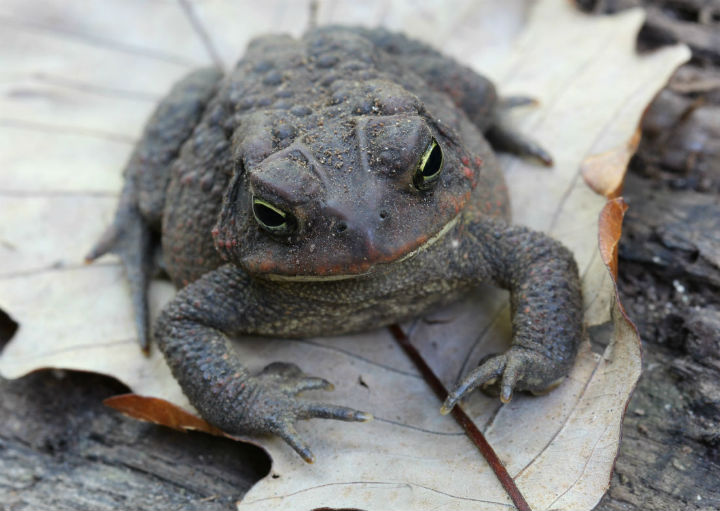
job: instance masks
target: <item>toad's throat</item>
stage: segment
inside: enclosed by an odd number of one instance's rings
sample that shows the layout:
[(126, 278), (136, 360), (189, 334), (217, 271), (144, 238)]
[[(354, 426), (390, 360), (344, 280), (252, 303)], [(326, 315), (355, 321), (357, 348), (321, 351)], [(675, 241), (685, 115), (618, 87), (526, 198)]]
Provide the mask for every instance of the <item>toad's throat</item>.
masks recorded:
[[(335, 281), (358, 278), (372, 273), (374, 267), (370, 267), (367, 271), (361, 273), (336, 275), (319, 276), (311, 275), (291, 275), (267, 274), (263, 276), (268, 279), (278, 281), (303, 282)], [(458, 222), (460, 215), (457, 215), (442, 227), (441, 230), (415, 249), (409, 252), (393, 263), (397, 263), (405, 261), (413, 257), (433, 245), (445, 236)]]

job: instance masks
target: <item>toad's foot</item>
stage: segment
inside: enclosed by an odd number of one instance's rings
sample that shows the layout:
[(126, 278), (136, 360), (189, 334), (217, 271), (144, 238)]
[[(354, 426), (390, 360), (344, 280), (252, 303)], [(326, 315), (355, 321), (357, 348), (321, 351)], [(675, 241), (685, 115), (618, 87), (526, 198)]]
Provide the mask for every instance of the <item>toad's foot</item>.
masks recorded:
[(552, 155), (537, 142), (525, 135), (518, 132), (504, 122), (505, 112), (513, 108), (530, 105), (533, 106), (538, 106), (538, 101), (533, 98), (525, 96), (509, 96), (501, 99), (499, 103), (496, 117), (494, 122), (486, 133), (487, 138), (495, 150), (503, 151), (523, 157), (533, 158), (539, 161), (546, 166), (553, 166), (553, 161)]
[(241, 269), (233, 264), (227, 264), (206, 274), (178, 292), (175, 298), (164, 308), (156, 324), (155, 339), (171, 370), (190, 402), (205, 420), (231, 435), (274, 434), (282, 438), (307, 462), (313, 462), (313, 454), (295, 429), (295, 422), (301, 419), (321, 418), (360, 422), (372, 419), (371, 414), (346, 407), (297, 398), (297, 393), (308, 390), (332, 390), (332, 385), (324, 379), (305, 374), (294, 364), (272, 363), (257, 374), (251, 374), (242, 364), (237, 352), (233, 350), (228, 337), (263, 331), (262, 322), (268, 319), (276, 321), (277, 315), (269, 304), (273, 303), (270, 295)]
[(540, 353), (521, 346), (513, 346), (507, 352), (490, 356), (481, 362), (447, 397), (441, 409), (441, 414), (447, 414), (465, 396), (479, 386), (497, 386), (499, 390), (499, 396), (502, 403), (507, 403), (511, 400), (514, 389), (527, 390), (535, 394), (542, 394), (559, 385), (564, 379), (567, 369), (564, 365), (558, 364)]
[(311, 463), (315, 460), (310, 449), (295, 429), (294, 424), (299, 419), (321, 418), (348, 421), (363, 422), (373, 419), (372, 414), (341, 406), (298, 399), (296, 395), (302, 391), (315, 389), (332, 390), (334, 386), (325, 379), (308, 375), (302, 372), (296, 364), (276, 362), (266, 366), (256, 377), (251, 377), (247, 383), (251, 393), (247, 395), (247, 405), (238, 413), (236, 418), (229, 418), (234, 425), (228, 429), (246, 433), (270, 433), (278, 435), (290, 445), (306, 462)]

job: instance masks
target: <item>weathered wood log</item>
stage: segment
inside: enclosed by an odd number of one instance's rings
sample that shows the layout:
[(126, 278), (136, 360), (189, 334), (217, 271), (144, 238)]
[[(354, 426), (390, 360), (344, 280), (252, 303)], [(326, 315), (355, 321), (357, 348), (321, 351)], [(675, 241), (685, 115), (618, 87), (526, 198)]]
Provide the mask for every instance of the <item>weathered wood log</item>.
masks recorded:
[(626, 218), (624, 238), (630, 242), (621, 245), (620, 254), (626, 260), (655, 268), (669, 279), (678, 277), (697, 284), (720, 286), (720, 201), (716, 195), (681, 191), (653, 190), (650, 183), (630, 175), (625, 185), (634, 189), (626, 198), (630, 206)]
[(620, 286), (623, 302), (630, 316), (636, 321), (643, 340), (644, 372), (628, 409), (623, 428), (623, 439), (610, 490), (597, 509), (607, 511), (635, 509), (652, 510), (712, 510), (720, 508), (720, 491), (717, 486), (720, 475), (720, 297), (717, 281), (719, 267), (709, 262), (720, 253), (702, 244), (700, 249), (692, 240), (705, 229), (720, 233), (720, 213), (717, 196), (669, 189), (652, 190), (655, 182), (630, 176), (626, 183), (625, 196), (630, 204), (621, 244)]
[(97, 375), (43, 371), (15, 381), (0, 380), (0, 510), (80, 510), (97, 511), (127, 509), (229, 510), (254, 482), (269, 470), (268, 457), (259, 448), (200, 433), (183, 433), (126, 418), (100, 404), (103, 398), (126, 391), (120, 383)]
[(642, 6), (647, 9), (647, 18), (641, 34), (639, 43), (641, 48), (651, 48), (666, 44), (684, 42), (691, 48), (695, 61), (716, 65), (720, 62), (720, 2), (709, 0), (577, 0), (578, 5), (584, 10), (599, 14), (618, 12), (625, 9)]

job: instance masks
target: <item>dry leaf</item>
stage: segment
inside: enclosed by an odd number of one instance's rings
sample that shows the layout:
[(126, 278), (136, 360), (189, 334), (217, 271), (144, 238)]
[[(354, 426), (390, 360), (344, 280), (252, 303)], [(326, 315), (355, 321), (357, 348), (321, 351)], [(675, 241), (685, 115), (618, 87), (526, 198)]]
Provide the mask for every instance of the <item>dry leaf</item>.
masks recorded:
[(133, 394), (125, 394), (105, 399), (102, 403), (135, 418), (185, 431), (194, 430), (232, 438), (197, 416), (182, 409), (163, 399), (141, 396)]
[(617, 198), (608, 201), (602, 210), (599, 219), (599, 226), (598, 243), (600, 254), (604, 263), (608, 268), (614, 280), (618, 277), (618, 245), (620, 237), (624, 215), (628, 207), (622, 198)]
[(625, 146), (612, 149), (606, 152), (589, 156), (582, 163), (582, 175), (589, 187), (597, 193), (610, 199), (614, 199), (621, 195), (626, 170), (631, 157), (635, 154), (641, 138), (641, 130), (639, 125), (635, 133)]
[[(88, 267), (81, 258), (111, 218), (120, 185), (120, 169), (157, 98), (181, 75), (214, 59), (230, 67), (250, 37), (267, 31), (301, 33), (308, 15), (303, 2), (154, 2), (107, 0), (79, 4), (50, 0), (37, 1), (5, 0), (4, 5), (2, 107), (0, 149), (0, 305), (21, 327), (0, 358), (0, 372), (11, 379), (45, 366), (78, 369), (113, 375), (138, 394), (160, 398), (192, 411), (156, 349), (146, 359), (135, 344), (129, 294), (117, 261), (110, 258)], [(689, 58), (687, 49), (676, 45), (641, 57), (634, 54), (634, 41), (644, 16), (638, 10), (607, 18), (592, 18), (576, 12), (566, 0), (548, 0), (538, 3), (459, 0), (453, 4), (427, 1), (403, 5), (381, 1), (326, 3), (320, 10), (320, 22), (383, 24), (429, 41), (494, 79), (504, 94), (532, 94), (541, 106), (516, 112), (513, 121), (552, 152), (556, 166), (545, 170), (510, 156), (501, 156), (511, 192), (515, 222), (551, 233), (574, 251), (582, 272), (587, 325), (613, 325), (612, 341), (603, 356), (592, 353), (586, 343), (568, 380), (555, 391), (539, 399), (519, 395), (507, 406), (476, 392), (463, 406), (494, 447), (533, 509), (591, 510), (606, 490), (617, 449), (623, 412), (640, 371), (638, 339), (629, 321), (620, 313), (607, 267), (619, 235), (618, 227), (601, 232), (610, 257), (605, 262), (598, 249), (598, 215), (606, 203), (582, 179), (581, 164), (594, 154), (626, 154), (643, 110), (677, 65)], [(317, 421), (298, 423), (298, 428), (313, 447), (318, 462), (309, 467), (277, 438), (256, 439), (272, 454), (274, 475), (257, 483), (238, 506), (248, 510), (338, 507), (368, 509), (510, 509), (512, 504), (483, 459), (451, 418), (437, 413), (440, 404), (386, 330), (350, 336), (304, 340), (242, 339), (235, 347), (254, 370), (273, 360), (289, 360), (336, 383), (335, 401), (373, 412), (377, 420), (364, 424)], [(471, 299), (405, 326), (413, 342), (449, 387), (487, 353), (505, 349), (510, 336), (506, 293), (485, 287)], [(152, 301), (155, 312), (174, 294), (168, 283), (153, 284)], [(609, 171), (620, 176), (625, 158), (608, 159)], [(165, 421), (202, 427), (187, 416), (174, 414)], [(132, 398), (123, 405), (142, 406), (143, 398)], [(163, 30), (151, 29), (163, 18)]]

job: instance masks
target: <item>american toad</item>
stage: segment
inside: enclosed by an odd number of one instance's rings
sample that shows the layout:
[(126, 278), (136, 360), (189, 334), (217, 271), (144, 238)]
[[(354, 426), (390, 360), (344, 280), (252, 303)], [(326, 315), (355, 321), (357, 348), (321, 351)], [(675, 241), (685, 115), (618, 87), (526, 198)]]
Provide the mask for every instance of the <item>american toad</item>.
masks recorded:
[(420, 42), (380, 29), (329, 27), (311, 30), (298, 40), (285, 36), (260, 37), (249, 45), (246, 56), (226, 76), (213, 69), (199, 70), (178, 83), (156, 109), (125, 170), (125, 184), (114, 222), (87, 258), (91, 260), (111, 251), (120, 255), (130, 279), (140, 341), (148, 349), (147, 285), (159, 261), (180, 290), (158, 319), (153, 335), (184, 392), (205, 419), (228, 433), (273, 433), (283, 438), (307, 461), (313, 456), (294, 428), (297, 419), (322, 418), (364, 422), (371, 415), (349, 408), (299, 399), (295, 394), (306, 389), (331, 389), (329, 381), (305, 374), (294, 364), (274, 363), (251, 375), (228, 346), (227, 337), (243, 334), (300, 337), (356, 331), (385, 325), (421, 314), (487, 280), (511, 291), (513, 345), (504, 353), (487, 358), (450, 395), (441, 409), (446, 412), (466, 394), (480, 385), (494, 384), (501, 400), (508, 402), (514, 389), (543, 392), (560, 382), (570, 370), (582, 334), (582, 303), (577, 268), (570, 252), (547, 235), (510, 225), (507, 190), (491, 146), (548, 160), (544, 151), (498, 123), (500, 104), (492, 83)]

